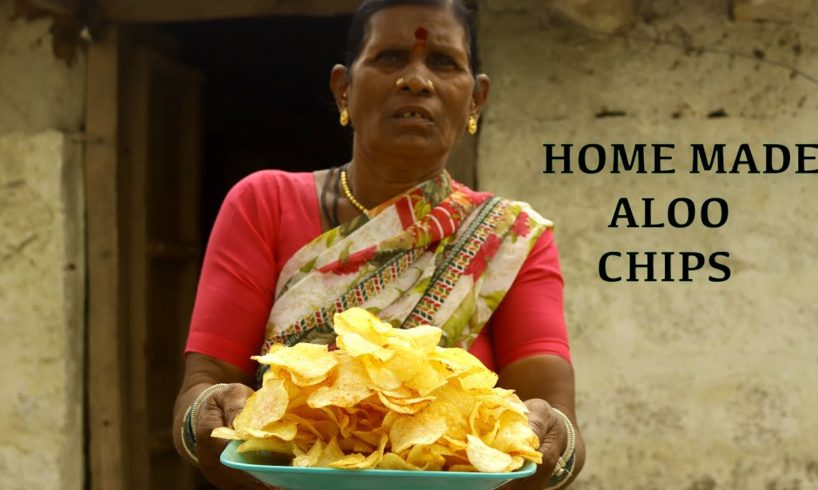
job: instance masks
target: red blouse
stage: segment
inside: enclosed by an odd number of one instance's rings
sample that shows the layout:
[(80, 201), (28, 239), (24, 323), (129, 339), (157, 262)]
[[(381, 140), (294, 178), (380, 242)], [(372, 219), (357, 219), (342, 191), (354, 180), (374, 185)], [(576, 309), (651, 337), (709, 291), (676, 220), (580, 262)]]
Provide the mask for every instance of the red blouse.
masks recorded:
[[(185, 352), (197, 352), (231, 363), (252, 374), (257, 366), (249, 357), (258, 354), (273, 301), (277, 280), (284, 265), (295, 252), (321, 233), (319, 202), (312, 174), (267, 170), (252, 174), (237, 184), (227, 195), (214, 224), (205, 255)], [(508, 292), (469, 350), (489, 368), (498, 372), (511, 362), (536, 354), (554, 354), (571, 362), (563, 311), (563, 283), (552, 231), (547, 230), (537, 241)]]

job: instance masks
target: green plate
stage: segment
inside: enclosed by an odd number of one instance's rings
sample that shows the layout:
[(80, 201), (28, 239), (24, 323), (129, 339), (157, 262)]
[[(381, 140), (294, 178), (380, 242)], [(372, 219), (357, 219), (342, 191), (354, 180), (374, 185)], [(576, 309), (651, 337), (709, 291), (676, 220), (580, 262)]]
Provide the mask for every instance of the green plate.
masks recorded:
[(242, 441), (231, 441), (221, 455), (221, 462), (226, 466), (246, 472), (262, 482), (288, 490), (418, 490), (450, 490), (454, 489), (483, 490), (494, 489), (513, 479), (528, 477), (536, 472), (536, 464), (528, 461), (519, 470), (508, 473), (453, 472), (443, 471), (416, 471), (373, 469), (349, 470), (330, 468), (308, 468), (259, 464), (252, 462), (252, 455), (236, 453), (236, 448)]

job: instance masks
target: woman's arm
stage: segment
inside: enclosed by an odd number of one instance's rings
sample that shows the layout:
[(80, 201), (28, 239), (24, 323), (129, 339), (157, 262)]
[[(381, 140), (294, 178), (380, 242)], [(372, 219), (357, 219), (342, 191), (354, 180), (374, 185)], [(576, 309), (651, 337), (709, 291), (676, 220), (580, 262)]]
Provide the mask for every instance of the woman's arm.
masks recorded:
[(574, 376), (572, 366), (562, 357), (551, 355), (537, 355), (518, 360), (503, 368), (499, 374), (498, 386), (509, 389), (514, 389), (530, 410), (529, 416), (530, 424), (540, 440), (541, 445), (539, 449), (543, 454), (543, 463), (539, 466), (536, 474), (530, 478), (516, 482), (510, 487), (516, 489), (543, 489), (552, 473), (559, 457), (567, 447), (568, 435), (563, 419), (552, 409), (557, 408), (570, 419), (576, 435), (575, 460), (571, 470), (572, 476), (564, 479), (559, 488), (564, 488), (579, 472), (584, 464), (585, 454), (584, 444), (575, 415)]
[[(174, 443), (178, 453), (192, 464), (198, 466), (209, 482), (221, 489), (264, 489), (269, 488), (242, 472), (222, 466), (218, 458), (228, 441), (209, 437), (211, 432), (215, 427), (230, 426), (234, 418), (243, 408), (247, 398), (254, 392), (248, 385), (252, 383), (251, 377), (238, 367), (202, 354), (189, 353), (186, 358), (186, 364), (183, 382), (174, 407), (173, 430)], [(182, 431), (185, 416), (190, 406), (204, 390), (218, 383), (229, 383), (226, 387), (216, 390), (201, 403), (196, 422), (196, 442), (194, 451), (198, 462), (191, 459), (183, 446)]]
[[(552, 230), (546, 230), (536, 241), (512, 285), (491, 318), (489, 324), (499, 375), (499, 386), (514, 390), (530, 409), (529, 420), (540, 441), (543, 460), (536, 475), (508, 486), (517, 489), (543, 489), (568, 444), (568, 431), (564, 420), (555, 409), (563, 413), (571, 422), (576, 436), (574, 461), (571, 471), (575, 476), (583, 466), (585, 454), (583, 440), (576, 424), (574, 394), (574, 378), (564, 317), (563, 296), (563, 281)], [(564, 478), (559, 486), (564, 487), (570, 479)]]
[[(204, 399), (196, 418), (196, 451), (201, 469), (206, 478), (221, 488), (262, 488), (258, 482), (222, 466), (218, 460), (226, 441), (210, 438), (211, 429), (229, 425), (243, 407), (254, 383), (253, 374), (257, 366), (250, 358), (259, 352), (273, 299), (278, 273), (278, 259), (286, 260), (290, 255), (320, 232), (317, 203), (313, 203), (314, 182), (311, 174), (292, 174), (270, 170), (258, 172), (246, 177), (233, 187), (225, 198), (210, 235), (201, 274), (188, 338), (185, 375), (175, 404), (173, 437), (178, 451), (184, 458), (193, 463), (182, 445), (183, 420), (189, 407), (207, 388), (220, 383), (228, 383), (229, 387), (219, 389)], [(286, 216), (282, 211), (281, 202), (290, 204)], [(283, 242), (279, 230), (287, 230)]]

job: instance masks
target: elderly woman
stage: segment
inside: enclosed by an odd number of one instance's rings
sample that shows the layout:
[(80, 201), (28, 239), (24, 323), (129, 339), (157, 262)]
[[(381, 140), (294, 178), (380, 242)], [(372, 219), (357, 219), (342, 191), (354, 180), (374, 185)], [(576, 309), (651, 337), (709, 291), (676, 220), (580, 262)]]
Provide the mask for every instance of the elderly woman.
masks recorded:
[(347, 63), (333, 67), (329, 81), (340, 113), (340, 124), (354, 128), (353, 159), (339, 168), (301, 175), (268, 170), (248, 176), (230, 191), (216, 220), (206, 254), (186, 351), (186, 375), (176, 403), (174, 436), (179, 453), (198, 466), (210, 482), (222, 488), (263, 488), (259, 483), (218, 463), (225, 441), (209, 437), (212, 428), (229, 425), (253, 390), (255, 365), (249, 358), (277, 342), (291, 345), (300, 342), (332, 343), (332, 314), (357, 305), (368, 308), (390, 323), (407, 328), (426, 323), (442, 327), (445, 345), (464, 347), (499, 374), (499, 386), (515, 390), (530, 409), (530, 422), (540, 441), (544, 461), (534, 476), (514, 484), (521, 488), (564, 487), (583, 465), (584, 448), (574, 413), (574, 383), (562, 310), (562, 282), (550, 223), (525, 205), (471, 190), (451, 179), (445, 170), (450, 151), (465, 129), (473, 134), (489, 92), (489, 78), (476, 72), (475, 32), (467, 11), (460, 1), (410, 0), (365, 0), (352, 21)]

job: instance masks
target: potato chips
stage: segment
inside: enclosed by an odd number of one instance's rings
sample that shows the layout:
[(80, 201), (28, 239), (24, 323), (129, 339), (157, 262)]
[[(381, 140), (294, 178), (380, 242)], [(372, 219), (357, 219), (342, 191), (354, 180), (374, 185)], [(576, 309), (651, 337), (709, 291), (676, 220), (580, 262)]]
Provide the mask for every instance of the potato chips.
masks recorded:
[(494, 387), (498, 376), (484, 367), (480, 361), (463, 349), (439, 347), (441, 329), (429, 326), (397, 330), (362, 308), (352, 308), (334, 317), (338, 350), (330, 351), (326, 345), (300, 344), (290, 347), (275, 345), (266, 355), (253, 357), (260, 363), (269, 366), (260, 389), (249, 397), (243, 411), (233, 420), (233, 428), (222, 427), (213, 430), (212, 437), (243, 440), (238, 452), (266, 451), (292, 456), (292, 466), (362, 469), (368, 468), (494, 472), (509, 472), (520, 468), (526, 459), (541, 464), (538, 439), (529, 426), (526, 407), (512, 391)]

